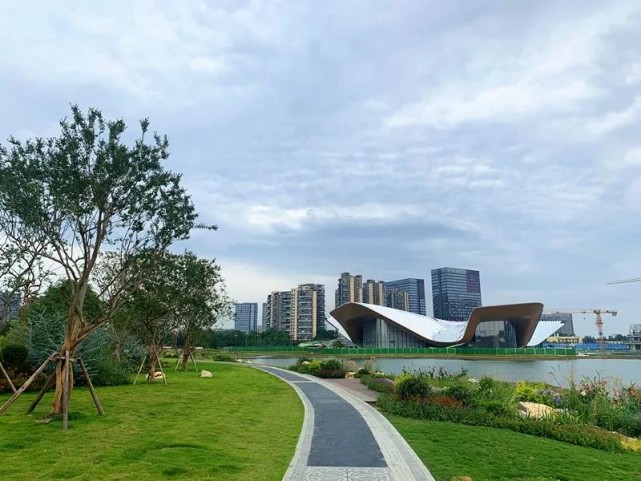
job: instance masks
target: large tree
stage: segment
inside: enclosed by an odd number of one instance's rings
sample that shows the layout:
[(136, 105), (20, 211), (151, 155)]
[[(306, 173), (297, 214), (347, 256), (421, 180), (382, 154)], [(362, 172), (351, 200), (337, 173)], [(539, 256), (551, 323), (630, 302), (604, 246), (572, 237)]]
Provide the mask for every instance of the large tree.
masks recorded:
[(224, 284), (219, 267), (214, 260), (200, 259), (190, 252), (175, 257), (176, 270), (183, 273), (184, 285), (178, 307), (177, 316), (179, 320), (180, 329), (183, 335), (183, 348), (181, 369), (185, 369), (193, 351), (195, 344), (205, 329), (213, 326), (216, 321), (222, 317), (231, 315), (230, 301), (226, 294)]
[[(9, 320), (9, 315), (17, 298), (23, 302), (33, 299), (38, 293), (42, 283), (50, 274), (46, 268), (40, 255), (41, 247), (38, 243), (30, 239), (24, 240), (16, 238), (14, 222), (0, 222), (0, 326)], [(24, 248), (25, 244), (30, 244), (31, 249), (26, 252)]]
[[(73, 377), (68, 356), (73, 357), (80, 343), (106, 322), (120, 305), (126, 293), (136, 288), (153, 262), (154, 254), (164, 252), (174, 240), (187, 238), (197, 218), (191, 199), (180, 183), (181, 176), (165, 169), (162, 164), (169, 156), (168, 139), (157, 134), (148, 135), (149, 120), (140, 121), (141, 133), (132, 144), (125, 143), (124, 137), (126, 126), (123, 120), (105, 120), (100, 110), (90, 109), (85, 113), (73, 105), (71, 118), (60, 121), (60, 135), (48, 139), (38, 138), (21, 141), (10, 137), (8, 147), (0, 147), (0, 231), (11, 228), (22, 256), (35, 254), (40, 258), (57, 265), (72, 284), (64, 342), (56, 361), (56, 389), (51, 411), (52, 416), (61, 413), (71, 391)], [(103, 286), (117, 286), (99, 291), (104, 303), (104, 311), (95, 319), (86, 319), (82, 307), (102, 250), (108, 250), (123, 260)], [(128, 262), (144, 251), (147, 262), (140, 262), (133, 270)]]
[(152, 380), (163, 339), (171, 332), (180, 329), (183, 339), (183, 369), (189, 359), (196, 339), (203, 329), (214, 324), (218, 318), (230, 309), (219, 267), (213, 260), (200, 259), (192, 253), (176, 254), (166, 252), (157, 258), (153, 266), (137, 289), (131, 293), (114, 321), (116, 325), (123, 325), (134, 332), (147, 347), (147, 370)]

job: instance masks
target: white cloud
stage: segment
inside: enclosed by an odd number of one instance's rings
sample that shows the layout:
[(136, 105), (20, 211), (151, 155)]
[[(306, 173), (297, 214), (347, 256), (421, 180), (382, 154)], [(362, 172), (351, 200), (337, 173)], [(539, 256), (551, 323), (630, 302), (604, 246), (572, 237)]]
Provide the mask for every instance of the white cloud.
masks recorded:
[[(269, 291), (326, 278), (332, 291), (339, 272), (357, 268), (365, 275), (428, 276), (430, 268), (451, 263), (482, 268), (488, 300), (511, 296), (508, 291), (552, 298), (559, 306), (588, 304), (581, 291), (565, 291), (562, 286), (587, 279), (626, 277), (619, 266), (641, 264), (635, 220), (640, 202), (638, 133), (639, 109), (640, 5), (634, 0), (609, 5), (572, 1), (560, 8), (553, 2), (479, 5), (455, 2), (436, 8), (429, 2), (388, 2), (388, 9), (366, 2), (213, 2), (199, 1), (163, 3), (113, 1), (108, 8), (92, 2), (71, 4), (53, 1), (40, 4), (13, 2), (4, 7), (0, 43), (12, 47), (0, 50), (0, 110), (0, 137), (46, 135), (72, 102), (100, 107), (107, 115), (135, 119), (150, 115), (153, 127), (169, 135), (172, 149), (169, 167), (182, 173), (203, 221), (220, 225), (218, 233), (196, 234), (186, 245), (200, 253), (223, 258), (236, 299), (261, 301)], [(641, 310), (630, 301), (612, 297), (624, 320)]]
[(517, 118), (541, 112), (560, 111), (572, 108), (579, 101), (597, 95), (598, 90), (584, 82), (578, 81), (553, 87), (527, 81), (514, 84), (495, 86), (471, 95), (460, 92), (448, 93), (402, 109), (388, 118), (386, 122), (389, 127), (405, 127), (425, 125), (436, 128), (445, 129), (471, 122), (490, 122), (509, 123)]
[(587, 125), (587, 129), (589, 133), (597, 135), (603, 135), (615, 130), (631, 125), (637, 121), (641, 112), (641, 97), (636, 97), (630, 105), (624, 109), (619, 111), (608, 112), (602, 117), (594, 120)]

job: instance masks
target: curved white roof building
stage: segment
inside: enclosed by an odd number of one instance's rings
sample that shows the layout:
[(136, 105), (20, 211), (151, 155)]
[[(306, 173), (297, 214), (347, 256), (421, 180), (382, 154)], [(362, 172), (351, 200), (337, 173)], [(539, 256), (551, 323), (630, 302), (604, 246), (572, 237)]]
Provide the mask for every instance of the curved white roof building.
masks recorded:
[(331, 312), (331, 316), (338, 322), (347, 335), (355, 344), (365, 347), (397, 348), (414, 347), (442, 347), (463, 345), (471, 343), (479, 347), (525, 347), (535, 340), (539, 343), (558, 329), (561, 323), (546, 322), (539, 326), (539, 321), (543, 308), (542, 303), (529, 303), (481, 307), (474, 310), (467, 322), (457, 322), (444, 320), (377, 305), (350, 302), (343, 304)]

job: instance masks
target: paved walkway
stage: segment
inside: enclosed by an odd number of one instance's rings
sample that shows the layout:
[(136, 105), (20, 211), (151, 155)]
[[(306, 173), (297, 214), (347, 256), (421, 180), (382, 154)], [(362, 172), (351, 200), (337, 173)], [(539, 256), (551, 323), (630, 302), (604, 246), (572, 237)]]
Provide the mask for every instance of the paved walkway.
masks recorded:
[(379, 393), (368, 388), (357, 379), (340, 378), (342, 379), (324, 379), (324, 382), (340, 388), (346, 391), (367, 403), (372, 404), (376, 403)]
[(335, 385), (314, 377), (272, 367), (255, 366), (291, 384), (302, 399), (305, 409), (305, 416), (302, 431), (295, 453), (283, 481), (433, 481), (435, 480), (411, 448), (384, 416), (364, 401)]

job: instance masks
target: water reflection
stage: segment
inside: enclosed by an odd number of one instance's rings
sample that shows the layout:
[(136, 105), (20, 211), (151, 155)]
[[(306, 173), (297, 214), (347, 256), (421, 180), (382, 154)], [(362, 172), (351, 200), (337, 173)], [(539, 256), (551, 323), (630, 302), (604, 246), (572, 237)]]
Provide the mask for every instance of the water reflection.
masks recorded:
[[(573, 375), (577, 380), (583, 377), (590, 377), (599, 376), (603, 378), (618, 379), (626, 384), (633, 383), (641, 386), (641, 359), (583, 359), (549, 360), (470, 360), (431, 358), (381, 358), (374, 361), (375, 369), (392, 374), (398, 374), (404, 369), (412, 370), (425, 369), (442, 366), (449, 372), (454, 374), (460, 372), (462, 368), (468, 370), (468, 376), (476, 378), (488, 376), (507, 381), (527, 380), (532, 381), (540, 381), (556, 385), (566, 385), (569, 378)], [(296, 362), (296, 358), (256, 358), (254, 363), (282, 367), (286, 367)], [(357, 363), (363, 363), (361, 358)]]

